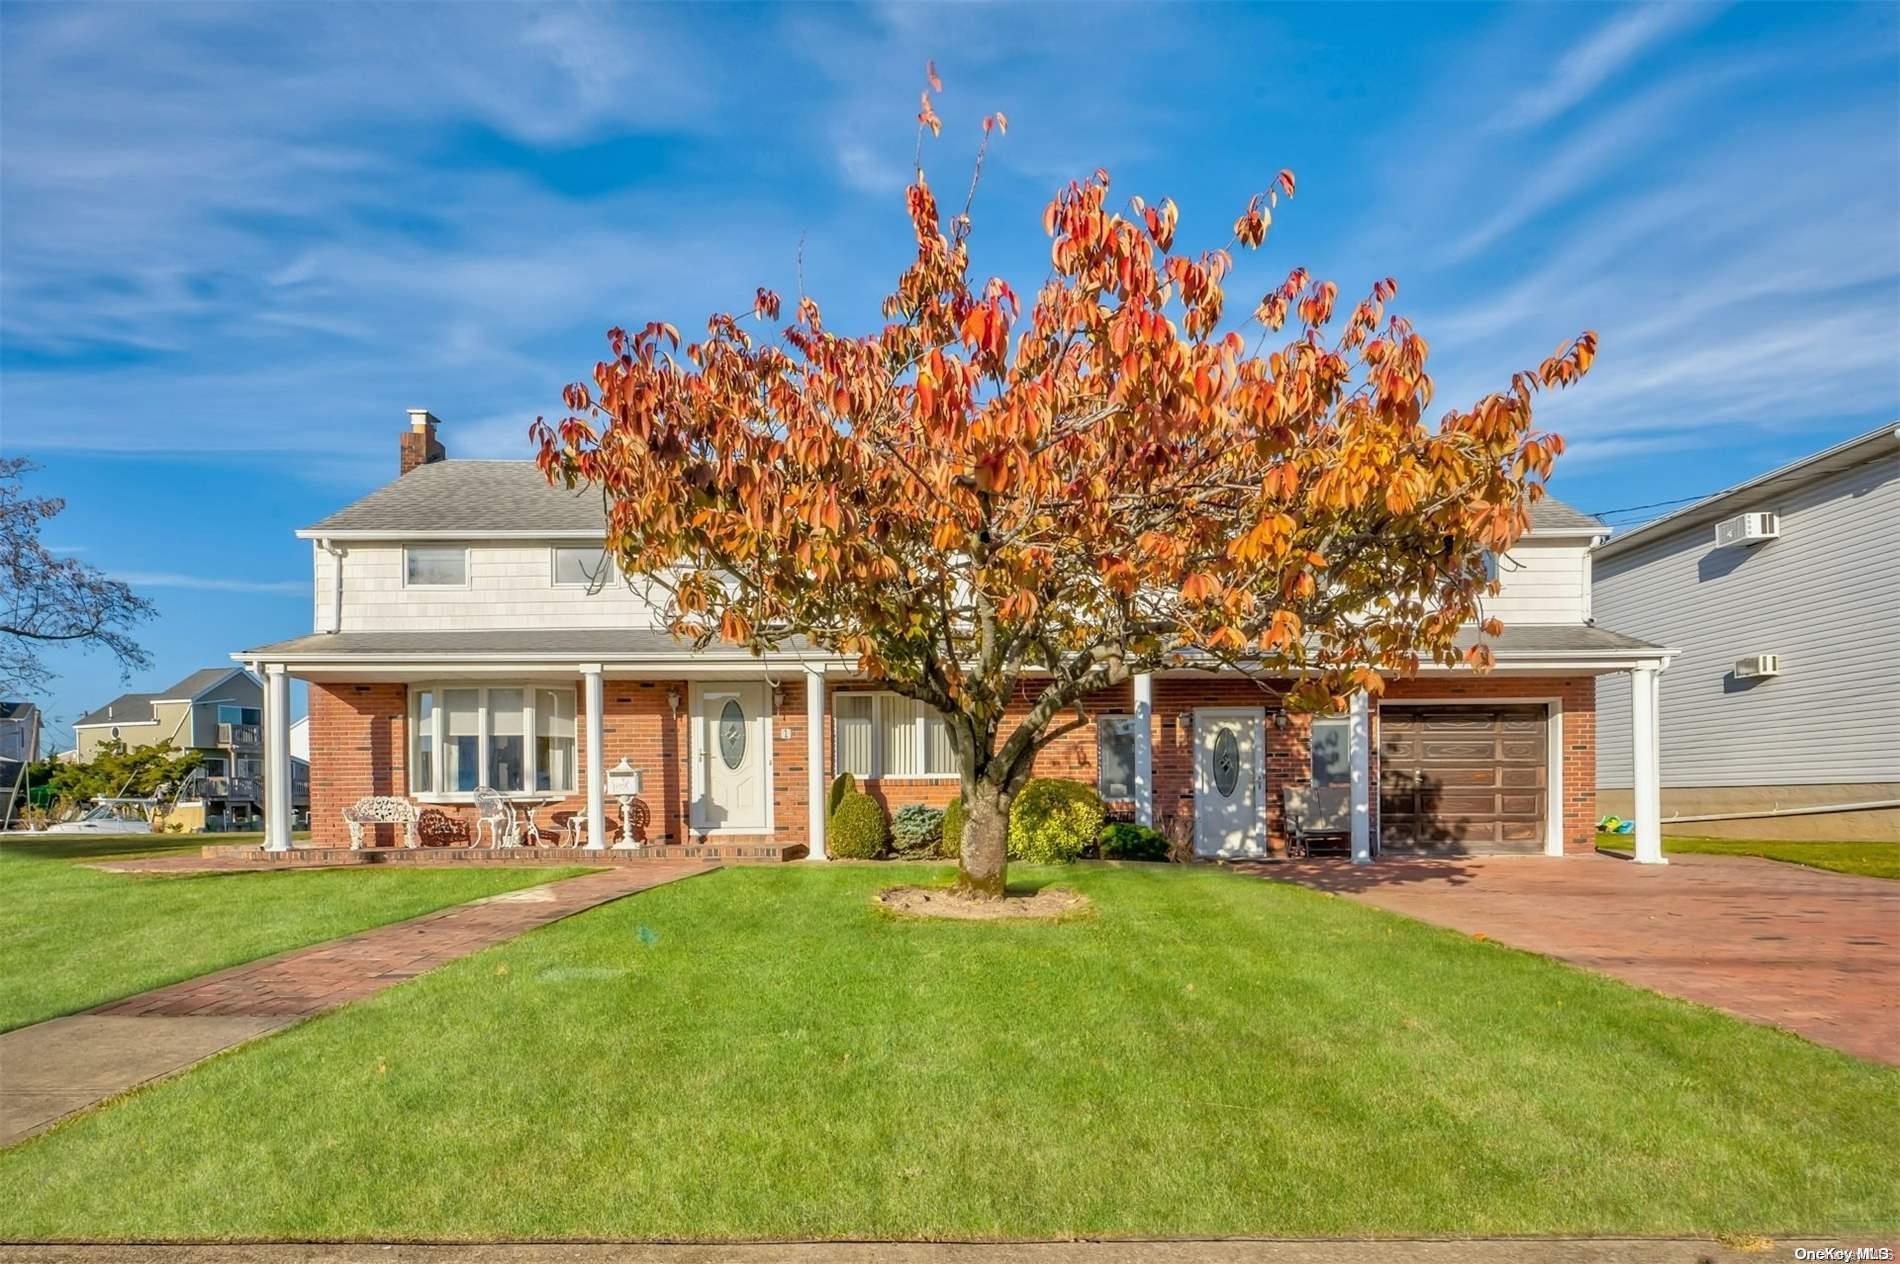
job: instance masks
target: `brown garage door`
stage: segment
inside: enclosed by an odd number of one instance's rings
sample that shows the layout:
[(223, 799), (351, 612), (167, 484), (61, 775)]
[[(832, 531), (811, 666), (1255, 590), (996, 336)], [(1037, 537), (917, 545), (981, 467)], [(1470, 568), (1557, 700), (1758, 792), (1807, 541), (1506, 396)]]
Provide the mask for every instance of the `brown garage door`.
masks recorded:
[(1540, 851), (1544, 843), (1548, 808), (1546, 711), (1542, 706), (1477, 707), (1384, 705), (1380, 709), (1380, 797), (1382, 850), (1399, 853), (1438, 854)]

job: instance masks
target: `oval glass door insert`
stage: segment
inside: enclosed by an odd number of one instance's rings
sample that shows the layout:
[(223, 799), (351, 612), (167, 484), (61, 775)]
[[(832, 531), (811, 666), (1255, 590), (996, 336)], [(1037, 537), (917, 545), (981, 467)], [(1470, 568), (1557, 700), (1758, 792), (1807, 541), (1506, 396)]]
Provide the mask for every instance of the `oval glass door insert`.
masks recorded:
[(746, 746), (745, 719), (743, 710), (736, 699), (728, 699), (719, 715), (718, 744), (722, 760), (729, 769), (737, 770), (742, 764)]
[(1222, 797), (1231, 797), (1237, 785), (1239, 771), (1238, 744), (1234, 731), (1229, 728), (1223, 730), (1216, 736), (1213, 753), (1213, 772), (1216, 789)]

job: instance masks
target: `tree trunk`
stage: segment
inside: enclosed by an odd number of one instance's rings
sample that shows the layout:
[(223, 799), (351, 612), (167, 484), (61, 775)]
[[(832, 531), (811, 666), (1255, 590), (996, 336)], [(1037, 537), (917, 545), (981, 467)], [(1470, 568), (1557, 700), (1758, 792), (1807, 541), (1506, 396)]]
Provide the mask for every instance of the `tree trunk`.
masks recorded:
[(1005, 793), (984, 781), (979, 780), (965, 791), (966, 816), (962, 835), (957, 890), (969, 898), (992, 900), (1004, 898), (1006, 888), (1008, 803)]

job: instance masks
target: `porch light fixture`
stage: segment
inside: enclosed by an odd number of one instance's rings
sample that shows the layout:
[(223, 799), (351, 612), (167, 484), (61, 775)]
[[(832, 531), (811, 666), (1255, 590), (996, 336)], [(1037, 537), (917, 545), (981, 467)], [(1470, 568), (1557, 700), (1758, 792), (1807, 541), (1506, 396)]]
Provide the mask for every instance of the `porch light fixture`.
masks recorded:
[(614, 768), (607, 770), (605, 780), (608, 794), (617, 799), (620, 805), (622, 830), (620, 841), (613, 845), (613, 850), (633, 850), (639, 848), (633, 833), (632, 801), (642, 792), (643, 782), (642, 770), (633, 767), (624, 756)]

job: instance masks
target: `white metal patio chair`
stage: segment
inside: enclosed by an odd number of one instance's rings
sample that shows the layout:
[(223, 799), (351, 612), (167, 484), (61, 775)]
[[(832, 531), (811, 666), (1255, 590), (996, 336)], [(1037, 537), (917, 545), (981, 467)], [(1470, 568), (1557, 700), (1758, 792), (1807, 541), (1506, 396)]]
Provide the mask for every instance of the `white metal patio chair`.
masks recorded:
[(506, 797), (491, 787), (481, 786), (474, 791), (472, 800), (477, 816), (472, 845), (479, 847), (482, 827), (488, 827), (491, 847), (511, 847), (519, 844), (514, 809)]

